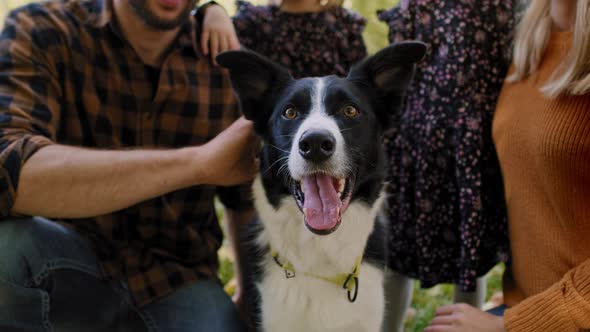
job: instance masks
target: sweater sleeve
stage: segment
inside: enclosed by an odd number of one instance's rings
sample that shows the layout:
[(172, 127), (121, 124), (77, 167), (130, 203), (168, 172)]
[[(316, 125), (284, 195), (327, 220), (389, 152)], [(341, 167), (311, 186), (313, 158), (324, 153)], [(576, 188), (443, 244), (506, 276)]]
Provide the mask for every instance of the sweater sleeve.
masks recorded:
[(353, 65), (362, 60), (367, 56), (367, 48), (362, 34), (367, 22), (365, 18), (354, 12), (347, 12), (347, 16), (345, 19), (346, 25), (343, 30), (348, 30), (348, 37), (344, 44), (346, 47), (344, 52), (345, 56), (345, 67), (347, 71)]
[(547, 332), (560, 331), (564, 332), (590, 329), (590, 258), (566, 274), (560, 281), (541, 293), (526, 299), (517, 305), (507, 310), (505, 314), (505, 326), (509, 332), (531, 331), (540, 332)]

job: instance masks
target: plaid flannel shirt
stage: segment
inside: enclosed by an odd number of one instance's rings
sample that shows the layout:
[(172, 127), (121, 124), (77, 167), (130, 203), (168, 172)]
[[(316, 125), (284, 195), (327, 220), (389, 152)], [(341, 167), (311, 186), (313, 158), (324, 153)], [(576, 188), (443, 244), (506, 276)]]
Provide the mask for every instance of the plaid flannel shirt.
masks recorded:
[[(211, 65), (208, 59), (198, 53), (199, 30), (197, 15), (183, 26), (175, 45), (162, 66), (155, 96), (145, 66), (117, 27), (109, 0), (53, 0), (42, 4), (32, 4), (11, 12), (7, 18), (0, 40), (0, 217), (10, 217), (21, 167), (36, 151), (45, 146), (58, 143), (74, 146), (109, 149), (152, 148), (172, 148), (206, 143), (231, 124), (240, 114), (227, 73)], [(170, 193), (114, 213), (81, 220), (58, 220), (62, 224), (72, 227), (89, 239), (95, 247), (105, 278), (121, 278), (127, 281), (132, 297), (139, 306), (144, 305), (200, 278), (215, 279), (218, 266), (217, 253), (223, 239), (214, 208), (214, 198), (217, 194), (226, 207), (236, 210), (252, 207), (248, 186), (229, 188), (198, 186)]]

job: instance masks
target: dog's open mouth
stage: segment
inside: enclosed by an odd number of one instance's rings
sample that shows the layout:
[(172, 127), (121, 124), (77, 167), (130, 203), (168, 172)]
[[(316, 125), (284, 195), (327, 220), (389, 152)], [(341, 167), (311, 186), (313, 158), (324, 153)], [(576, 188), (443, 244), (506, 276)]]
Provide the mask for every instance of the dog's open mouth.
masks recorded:
[(336, 231), (342, 220), (342, 214), (346, 211), (351, 199), (354, 182), (353, 177), (347, 178), (338, 178), (322, 173), (316, 173), (304, 177), (301, 182), (296, 182), (292, 191), (299, 207), (303, 214), (306, 227), (312, 232), (319, 235), (326, 235)]

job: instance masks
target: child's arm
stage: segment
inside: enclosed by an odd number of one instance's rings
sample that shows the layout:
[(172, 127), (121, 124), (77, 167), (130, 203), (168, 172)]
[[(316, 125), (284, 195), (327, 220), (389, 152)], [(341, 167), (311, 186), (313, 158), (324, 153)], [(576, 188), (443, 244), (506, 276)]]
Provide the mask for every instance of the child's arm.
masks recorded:
[(217, 65), (215, 58), (218, 53), (229, 50), (237, 50), (241, 48), (232, 22), (224, 8), (216, 4), (212, 4), (206, 8), (203, 19), (201, 37), (201, 49), (204, 55), (210, 55), (213, 63)]

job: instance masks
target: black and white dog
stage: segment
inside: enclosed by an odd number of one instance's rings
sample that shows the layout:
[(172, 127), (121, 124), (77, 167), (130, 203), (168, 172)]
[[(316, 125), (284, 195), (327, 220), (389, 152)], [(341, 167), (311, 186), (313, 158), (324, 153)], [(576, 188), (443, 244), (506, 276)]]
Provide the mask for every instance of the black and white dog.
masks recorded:
[(261, 220), (253, 232), (242, 259), (248, 263), (244, 270), (247, 285), (244, 296), (256, 303), (257, 329), (276, 332), (300, 331), (380, 331), (384, 309), (383, 282), (384, 277), (385, 233), (377, 217), (385, 174), (381, 137), (393, 113), (398, 110), (413, 73), (414, 65), (425, 53), (425, 45), (418, 42), (404, 42), (387, 47), (354, 67), (346, 79), (333, 76), (294, 80), (286, 70), (252, 51), (234, 51), (221, 54), (217, 57), (218, 64), (230, 70), (232, 84), (239, 98), (244, 116), (254, 122), (255, 130), (264, 143), (261, 153), (261, 172), (254, 184), (255, 202)]

